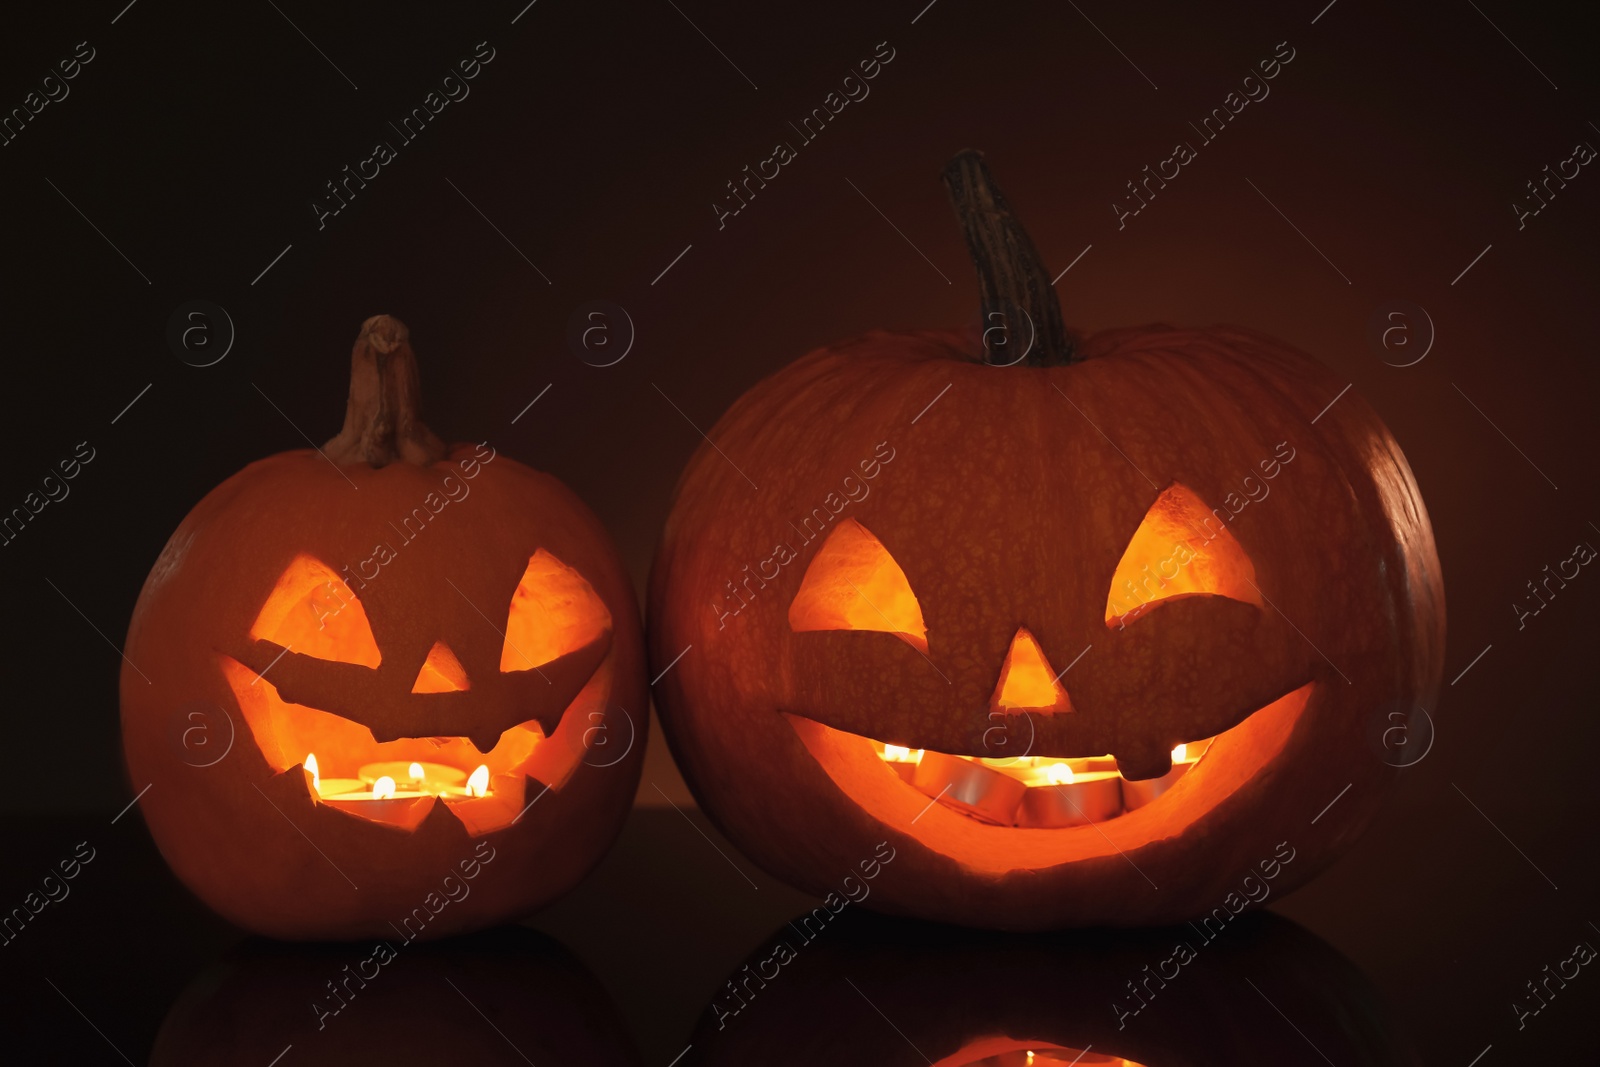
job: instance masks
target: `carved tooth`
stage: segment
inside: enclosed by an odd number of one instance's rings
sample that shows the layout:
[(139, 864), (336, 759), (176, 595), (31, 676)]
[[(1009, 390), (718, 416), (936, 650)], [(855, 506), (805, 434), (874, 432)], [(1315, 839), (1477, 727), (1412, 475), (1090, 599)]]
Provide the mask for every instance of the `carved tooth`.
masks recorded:
[(1171, 746), (1142, 742), (1137, 742), (1128, 747), (1119, 749), (1113, 753), (1117, 761), (1118, 769), (1123, 777), (1130, 780), (1141, 780), (1161, 777), (1171, 770)]

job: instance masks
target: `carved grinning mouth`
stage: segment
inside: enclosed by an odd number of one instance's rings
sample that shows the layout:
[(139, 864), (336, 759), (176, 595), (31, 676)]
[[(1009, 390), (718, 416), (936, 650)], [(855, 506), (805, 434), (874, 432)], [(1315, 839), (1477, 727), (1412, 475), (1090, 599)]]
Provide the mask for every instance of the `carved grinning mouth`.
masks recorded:
[(1156, 779), (1133, 780), (1123, 777), (1113, 756), (1065, 757), (1020, 756), (997, 759), (932, 752), (873, 742), (875, 750), (900, 776), (930, 798), (968, 816), (992, 825), (1043, 828), (1061, 828), (1104, 822), (1154, 802), (1201, 760), (1213, 739), (1178, 744), (1172, 751), (1172, 768)]
[(988, 825), (1034, 828), (1066, 828), (1106, 822), (1155, 802), (1202, 760), (1214, 738), (1177, 745), (1172, 751), (1172, 768), (1155, 779), (1133, 780), (1121, 776), (1115, 756), (1022, 756), (994, 758), (916, 749), (850, 733), (817, 723), (817, 727), (841, 738), (864, 743), (904, 782), (929, 799), (969, 818)]
[[(473, 837), (503, 828), (517, 819), (528, 799), (547, 789), (560, 790), (576, 769), (585, 751), (585, 728), (605, 712), (606, 662), (569, 703), (548, 737), (541, 722), (532, 719), (504, 730), (487, 752), (465, 736), (401, 737), (379, 743), (369, 727), (330, 712), (285, 701), (274, 684), (231, 656), (222, 655), (218, 660), (258, 747), (275, 773), (301, 773), (311, 801), (347, 815), (409, 831), (417, 829), (438, 803), (458, 819)], [(391, 778), (387, 789), (379, 782), (382, 777)]]
[[(1187, 751), (1167, 776), (1139, 782), (1122, 778), (1110, 756), (1053, 756), (991, 760), (960, 754), (910, 750), (874, 738), (841, 730), (796, 713), (783, 713), (801, 741), (838, 788), (866, 813), (972, 866), (999, 871), (1065, 861), (1137, 846), (1169, 835), (1180, 821), (1191, 822), (1197, 811), (1209, 810), (1251, 779), (1279, 752), (1319, 684), (1309, 681), (1255, 711), (1217, 736), (1197, 742), (1205, 747), (1194, 760)], [(1073, 782), (1054, 767), (1072, 771)]]

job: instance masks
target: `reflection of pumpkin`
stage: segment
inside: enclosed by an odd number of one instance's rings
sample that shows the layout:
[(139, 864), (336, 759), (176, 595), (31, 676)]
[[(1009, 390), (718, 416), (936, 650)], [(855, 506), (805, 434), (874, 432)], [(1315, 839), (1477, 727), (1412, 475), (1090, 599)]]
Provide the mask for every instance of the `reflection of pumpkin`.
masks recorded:
[(283, 1064), (371, 1067), (390, 1064), (457, 1064), (467, 1067), (581, 1065), (585, 1067), (630, 1067), (638, 1062), (613, 1004), (600, 983), (558, 942), (525, 928), (503, 928), (435, 945), (405, 947), (392, 937), (397, 955), (384, 964), (368, 964), (367, 945), (320, 947), (246, 943), (195, 979), (178, 998), (163, 1022), (150, 1059), (151, 1067), (268, 1064), (293, 1045)]
[[(1092, 335), (1073, 351), (1036, 255), (974, 154), (958, 158), (951, 177), (991, 308), (1008, 317), (1017, 348), (1036, 334), (1026, 362), (986, 366), (970, 333), (876, 333), (812, 353), (751, 390), (724, 416), (684, 473), (651, 577), (651, 653), (663, 678), (656, 694), (667, 738), (702, 807), (735, 843), (770, 871), (820, 895), (886, 838), (901, 856), (885, 869), (868, 906), (946, 920), (1014, 928), (1177, 921), (1211, 909), (1284, 840), (1302, 857), (1277, 882), (1280, 891), (1320, 870), (1373, 817), (1392, 771), (1367, 746), (1367, 729), (1387, 709), (1430, 703), (1441, 673), (1444, 602), (1431, 529), (1409, 467), (1377, 415), (1313, 360), (1270, 338), (1236, 329), (1131, 328)], [(1191, 758), (1169, 773), (1170, 750), (1183, 743)]]
[[(1368, 978), (1327, 944), (1283, 917), (1263, 914), (1240, 919), (1208, 942), (1188, 926), (1115, 935), (990, 934), (862, 915), (843, 915), (808, 942), (786, 923), (731, 977), (703, 1016), (682, 1067), (813, 1067), (1068, 1067), (1221, 1067), (1319, 1063), (1396, 1067), (1421, 1063)], [(771, 963), (779, 942), (794, 949), (780, 966)], [(1173, 960), (1178, 944), (1193, 950), (1185, 964)]]
[[(560, 482), (480, 446), (444, 447), (416, 418), (416, 365), (403, 324), (383, 315), (367, 321), (355, 347), (346, 429), (323, 449), (284, 453), (253, 464), (208, 494), (175, 531), (145, 585), (130, 626), (122, 684), (124, 735), (132, 780), (151, 785), (140, 801), (158, 845), (181, 879), (226, 917), (253, 930), (285, 937), (391, 935), (392, 925), (423, 907), (427, 937), (482, 926), (532, 909), (569, 888), (594, 864), (619, 830), (638, 780), (645, 718), (642, 641), (631, 587), (598, 522)], [(492, 853), (466, 898), (436, 909), (442, 877)]]

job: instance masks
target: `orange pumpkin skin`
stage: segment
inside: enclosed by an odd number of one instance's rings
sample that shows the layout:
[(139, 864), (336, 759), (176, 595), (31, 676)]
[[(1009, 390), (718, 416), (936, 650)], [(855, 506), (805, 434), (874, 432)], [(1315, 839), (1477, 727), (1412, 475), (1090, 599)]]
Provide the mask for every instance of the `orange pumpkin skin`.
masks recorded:
[[(120, 688), (128, 771), (154, 839), (176, 875), (213, 909), (243, 928), (283, 939), (430, 938), (486, 926), (530, 912), (568, 890), (595, 865), (618, 833), (637, 786), (644, 746), (644, 649), (631, 585), (599, 521), (560, 481), (482, 447), (457, 446), (434, 462), (334, 463), (314, 450), (288, 452), (253, 463), (208, 494), (176, 529), (144, 585), (130, 624)], [(483, 820), (506, 825), (470, 831), (453, 805), (427, 797), (414, 830), (372, 822), (313, 799), (309, 776), (279, 717), (311, 707), (368, 720), (371, 740), (481, 737), (485, 747), (518, 721), (540, 719), (547, 735), (521, 772), (496, 779), (495, 795), (474, 811), (510, 803), (519, 787), (521, 804)], [(514, 677), (499, 670), (508, 606), (532, 554), (546, 551), (584, 577), (610, 616), (609, 636), (583, 653), (543, 665), (547, 686), (530, 670)], [(377, 668), (318, 661), (251, 638), (253, 621), (295, 559), (306, 555), (345, 575), (383, 657)], [(469, 680), (465, 692), (411, 692), (421, 664), (442, 640)], [(450, 493), (457, 495), (408, 541), (396, 524)], [(394, 556), (363, 580), (378, 542), (390, 544)], [(538, 683), (538, 706), (522, 702)], [(323, 750), (324, 776), (335, 755)]]
[[(732, 841), (774, 876), (824, 895), (888, 840), (898, 857), (879, 874), (865, 907), (978, 926), (1020, 930), (1187, 921), (1239, 896), (1240, 881), (1286, 841), (1296, 858), (1277, 872), (1273, 896), (1313, 876), (1360, 834), (1396, 772), (1371, 745), (1372, 724), (1390, 709), (1432, 708), (1442, 668), (1444, 593), (1427, 513), (1400, 449), (1372, 410), (1338, 379), (1283, 343), (1241, 329), (1105, 331), (1082, 341), (1075, 364), (996, 367), (975, 362), (976, 339), (958, 332), (879, 333), (814, 352), (753, 388), (722, 418), (684, 472), (651, 576), (650, 637), (654, 672), (682, 657), (656, 686), (658, 709), (672, 750), (703, 809)], [(995, 757), (996, 722), (1013, 743), (1044, 756), (1136, 756), (1228, 731), (1161, 802), (1092, 827), (1032, 829), (983, 825), (930, 800), (896, 776), (864, 739), (957, 754)], [(1199, 595), (1155, 603), (1121, 628), (1106, 621), (1107, 590), (1124, 547), (1163, 487), (1180, 482), (1217, 510), (1261, 480), (1282, 442), (1293, 450), (1263, 497), (1227, 520), (1266, 604)], [(792, 631), (787, 612), (826, 533), (851, 518), (872, 532), (903, 569), (926, 622), (927, 655), (892, 632)], [(1071, 696), (1071, 713), (992, 717), (997, 672), (1019, 626), (1035, 636)]]

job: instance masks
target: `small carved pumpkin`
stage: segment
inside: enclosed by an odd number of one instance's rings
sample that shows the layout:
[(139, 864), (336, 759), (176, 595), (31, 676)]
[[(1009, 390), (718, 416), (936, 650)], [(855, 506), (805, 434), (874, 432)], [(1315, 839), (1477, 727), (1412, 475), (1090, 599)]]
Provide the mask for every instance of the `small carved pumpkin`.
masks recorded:
[(179, 877), (224, 917), (255, 931), (288, 939), (389, 935), (432, 937), (491, 924), (532, 910), (577, 883), (619, 831), (638, 782), (646, 721), (642, 639), (632, 589), (604, 531), (580, 501), (554, 478), (499, 455), (488, 445), (445, 447), (417, 418), (417, 370), (404, 325), (386, 315), (367, 320), (353, 352), (351, 394), (344, 430), (323, 448), (285, 453), (254, 463), (208, 494), (176, 529), (144, 585), (130, 625), (121, 684), (124, 737), (129, 770), (155, 841)]

